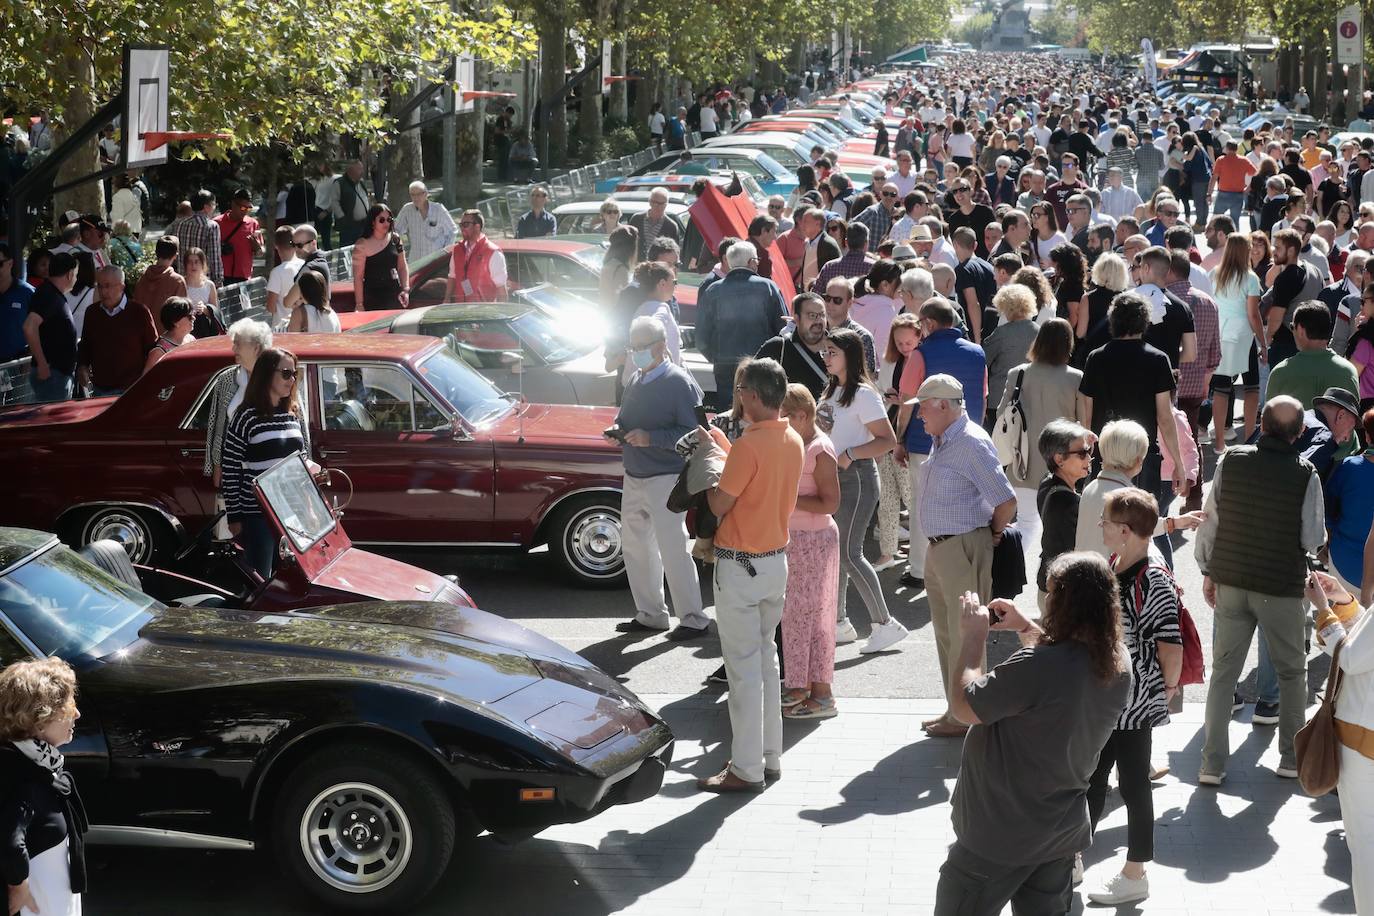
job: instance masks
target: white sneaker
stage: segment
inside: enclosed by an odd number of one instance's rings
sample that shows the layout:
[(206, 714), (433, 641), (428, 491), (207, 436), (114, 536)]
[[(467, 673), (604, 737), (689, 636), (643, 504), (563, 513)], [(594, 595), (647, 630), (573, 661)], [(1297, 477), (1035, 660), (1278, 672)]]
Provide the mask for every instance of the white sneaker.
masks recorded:
[(857, 641), (858, 635), (852, 623), (846, 618), (838, 623), (836, 629), (836, 645), (843, 645)]
[(1131, 879), (1118, 872), (1098, 891), (1090, 892), (1087, 896), (1091, 902), (1104, 905), (1117, 905), (1144, 900), (1149, 896), (1148, 878)]
[(1275, 772), (1278, 777), (1289, 779), (1296, 779), (1300, 776), (1295, 763), (1281, 763), (1276, 767)]
[(1074, 862), (1072, 873), (1072, 885), (1075, 886), (1082, 884), (1084, 877), (1084, 865), (1081, 853), (1075, 853)]
[(1198, 774), (1198, 782), (1200, 785), (1215, 786), (1220, 786), (1224, 780), (1226, 774), (1224, 772), (1220, 774), (1213, 774), (1202, 772)]
[(905, 564), (907, 560), (894, 556), (885, 561), (873, 564), (874, 572), (881, 572)]
[(1201, 429), (1197, 440), (1199, 444), (1211, 444), (1213, 437), (1212, 427), (1210, 425), (1202, 429)]
[(910, 539), (909, 529), (904, 526), (899, 526), (898, 531), (898, 538), (899, 542), (908, 542)]
[(1225, 442), (1233, 442), (1237, 440), (1238, 435), (1234, 427), (1227, 427), (1225, 434)]
[(859, 650), (861, 654), (872, 654), (887, 650), (907, 637), (910, 631), (894, 618), (890, 618), (888, 622), (874, 627), (869, 639), (863, 647)]

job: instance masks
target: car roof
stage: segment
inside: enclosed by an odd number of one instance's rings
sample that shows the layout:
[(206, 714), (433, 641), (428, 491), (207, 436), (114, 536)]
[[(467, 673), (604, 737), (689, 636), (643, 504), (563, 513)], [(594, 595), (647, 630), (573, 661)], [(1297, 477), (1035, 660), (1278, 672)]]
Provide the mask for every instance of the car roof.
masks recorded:
[[(595, 244), (583, 241), (565, 240), (553, 238), (508, 239), (501, 238), (496, 243), (499, 249), (506, 252), (531, 252), (554, 253), (570, 255), (586, 250), (601, 247)], [(556, 216), (563, 207), (576, 205), (566, 204), (552, 211)], [(592, 202), (593, 210), (599, 209), (600, 201)]]
[[(284, 334), (276, 336), (274, 344), (290, 351), (303, 360), (354, 358), (364, 357), (378, 359), (404, 360), (421, 355), (433, 347), (433, 341), (421, 338), (387, 335), (330, 334)], [(157, 365), (174, 366), (187, 361), (213, 360), (223, 364), (225, 356), (233, 353), (228, 335), (218, 335), (179, 346), (168, 352)]]
[(6, 526), (0, 526), (0, 575), (22, 562), (56, 541), (56, 535), (31, 529)]

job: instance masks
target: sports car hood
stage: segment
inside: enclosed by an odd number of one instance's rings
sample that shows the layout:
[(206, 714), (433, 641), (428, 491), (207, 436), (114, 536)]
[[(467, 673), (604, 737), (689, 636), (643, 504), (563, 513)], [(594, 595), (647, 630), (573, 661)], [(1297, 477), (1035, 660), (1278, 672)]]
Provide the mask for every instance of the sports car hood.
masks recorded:
[(464, 703), (491, 704), (549, 676), (603, 693), (625, 693), (616, 682), (575, 655), (524, 628), (481, 611), (433, 602), (386, 602), (330, 606), (286, 614), (191, 607), (166, 608), (140, 630), (140, 639), (115, 661), (152, 689), (180, 690), (290, 679), (343, 679), (385, 683), (440, 693)]
[[(577, 443), (595, 442), (604, 445), (603, 431), (614, 423), (616, 411), (613, 407), (590, 407), (530, 403), (518, 411), (514, 411), (485, 429), (494, 437), (513, 437), (522, 435), (528, 440)], [(618, 453), (619, 447), (613, 449)]]

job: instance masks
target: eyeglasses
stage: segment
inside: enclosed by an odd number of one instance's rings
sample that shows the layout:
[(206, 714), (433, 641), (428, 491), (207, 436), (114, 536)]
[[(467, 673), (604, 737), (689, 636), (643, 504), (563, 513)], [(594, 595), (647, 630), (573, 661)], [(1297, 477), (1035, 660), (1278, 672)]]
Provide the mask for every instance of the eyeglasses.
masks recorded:
[(298, 375), (298, 370), (294, 368), (282, 368), (277, 370), (283, 379), (290, 380), (295, 380)]
[(1066, 207), (1066, 213), (1071, 213), (1086, 212), (1088, 208), (1076, 207)]
[(969, 193), (972, 189), (968, 187), (956, 187), (953, 191), (954, 194), (958, 194)]
[(291, 246), (295, 249), (300, 250), (305, 248), (314, 242), (316, 240), (311, 240), (304, 242), (293, 242)]
[(1175, 210), (1160, 210), (1158, 215), (1164, 216), (1173, 217), (1175, 218), (1179, 216), (1179, 211)]
[(827, 302), (839, 305), (839, 304), (843, 304), (848, 301), (846, 297), (840, 296), (834, 296), (826, 294), (823, 297)]
[(478, 225), (477, 221), (467, 220), (465, 221), (460, 221), (458, 225), (464, 228), (472, 226)]
[(895, 192), (882, 191), (880, 195), (886, 198), (895, 198), (899, 195)]

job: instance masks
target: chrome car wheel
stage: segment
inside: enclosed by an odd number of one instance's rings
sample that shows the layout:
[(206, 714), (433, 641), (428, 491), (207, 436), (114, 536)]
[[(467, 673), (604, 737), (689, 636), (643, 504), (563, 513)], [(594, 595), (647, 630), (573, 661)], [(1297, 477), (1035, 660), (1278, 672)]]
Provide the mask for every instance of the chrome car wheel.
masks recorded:
[(147, 564), (151, 558), (154, 550), (153, 534), (146, 520), (136, 511), (124, 507), (98, 511), (85, 524), (80, 539), (82, 545), (105, 539), (116, 541), (123, 546), (131, 562), (138, 564)]
[(571, 520), (567, 530), (566, 541), (570, 561), (582, 575), (594, 579), (614, 577), (622, 572), (624, 563), (623, 552), (623, 535), (619, 513), (609, 507), (592, 506), (579, 513)]
[(411, 856), (413, 832), (406, 812), (393, 796), (375, 786), (357, 782), (336, 784), (320, 792), (304, 810), (299, 827), (299, 840), (306, 860), (317, 876), (331, 887), (351, 893), (370, 893), (385, 887), (402, 874)]

